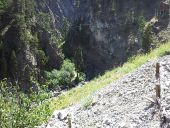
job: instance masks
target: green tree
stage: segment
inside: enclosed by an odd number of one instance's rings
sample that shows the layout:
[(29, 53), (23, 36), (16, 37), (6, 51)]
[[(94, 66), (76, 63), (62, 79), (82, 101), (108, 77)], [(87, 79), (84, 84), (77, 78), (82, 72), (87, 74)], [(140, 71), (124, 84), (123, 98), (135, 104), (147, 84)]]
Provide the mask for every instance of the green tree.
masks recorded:
[(11, 66), (10, 70), (12, 77), (15, 77), (17, 74), (18, 68), (18, 64), (16, 54), (14, 50), (12, 50), (10, 58), (10, 68)]
[(56, 87), (62, 88), (71, 87), (72, 80), (73, 82), (75, 79), (75, 67), (74, 62), (73, 64), (70, 60), (66, 59), (63, 63), (60, 70), (57, 70), (55, 69), (50, 72), (45, 72), (47, 80), (48, 80), (49, 87), (53, 88)]
[(48, 57), (46, 56), (44, 51), (42, 50), (37, 50), (37, 59), (38, 65), (41, 69), (42, 68), (46, 65), (48, 61)]
[(12, 1), (13, 0), (0, 0), (0, 12), (4, 12), (6, 8), (7, 8), (11, 5)]
[(2, 58), (0, 60), (0, 74), (2, 78), (6, 78), (7, 76), (7, 63), (6, 59), (4, 55), (2, 55)]
[(150, 50), (151, 45), (153, 42), (151, 31), (151, 25), (148, 25), (144, 31), (143, 30), (142, 41), (142, 48), (147, 52), (151, 51)]
[(139, 16), (137, 22), (139, 30), (142, 31), (145, 26), (146, 22), (146, 20), (144, 16), (143, 15), (143, 14)]
[(82, 72), (84, 66), (83, 55), (81, 47), (78, 47), (76, 51), (75, 52), (74, 58), (77, 75), (76, 79), (77, 83), (79, 81), (80, 73), (81, 72)]

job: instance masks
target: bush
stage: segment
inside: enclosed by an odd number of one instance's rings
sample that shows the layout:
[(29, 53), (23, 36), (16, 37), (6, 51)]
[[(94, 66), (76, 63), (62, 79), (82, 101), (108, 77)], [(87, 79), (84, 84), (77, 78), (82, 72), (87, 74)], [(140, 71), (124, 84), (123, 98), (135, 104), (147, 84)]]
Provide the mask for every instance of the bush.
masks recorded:
[[(53, 88), (58, 87), (64, 89), (64, 88), (68, 88), (72, 87), (72, 84), (75, 80), (77, 76), (75, 75), (77, 75), (74, 63), (73, 64), (70, 60), (66, 59), (63, 63), (60, 70), (57, 70), (55, 69), (50, 72), (47, 72), (46, 70), (45, 74), (47, 79), (47, 82), (50, 88)], [(79, 75), (79, 82), (84, 80), (85, 79), (85, 75), (83, 73), (79, 73), (82, 75)]]
[(48, 72), (46, 71), (45, 73), (49, 86), (53, 88), (57, 86), (57, 87), (66, 88), (64, 87), (69, 87), (71, 82), (75, 79), (75, 66), (72, 62), (71, 64), (71, 61), (67, 59), (65, 60), (64, 60), (63, 64), (60, 70), (57, 70), (55, 69), (50, 72)]
[(4, 11), (5, 9), (11, 5), (12, 1), (13, 0), (0, 0), (0, 12)]
[(41, 68), (47, 64), (48, 60), (48, 58), (43, 50), (38, 50), (36, 51), (37, 53), (37, 60), (38, 64)]
[(8, 85), (6, 81), (0, 81), (0, 128), (22, 128), (26, 127), (28, 128), (32, 128), (35, 126), (37, 126), (46, 121), (47, 117), (49, 117), (51, 113), (50, 109), (49, 108), (48, 103), (44, 103), (46, 98), (47, 99), (50, 98), (50, 95), (41, 89), (38, 93), (26, 94), (23, 93), (18, 91), (17, 87), (11, 86)]

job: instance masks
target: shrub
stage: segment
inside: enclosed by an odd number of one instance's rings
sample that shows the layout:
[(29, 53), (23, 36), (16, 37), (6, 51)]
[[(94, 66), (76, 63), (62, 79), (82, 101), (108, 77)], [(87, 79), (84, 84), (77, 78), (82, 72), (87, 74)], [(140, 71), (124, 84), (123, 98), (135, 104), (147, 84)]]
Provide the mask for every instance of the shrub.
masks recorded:
[(37, 61), (39, 66), (42, 67), (46, 65), (48, 61), (48, 58), (43, 50), (38, 50), (36, 51), (37, 53)]
[(48, 103), (44, 103), (46, 98), (47, 100), (51, 96), (44, 91), (40, 89), (38, 93), (26, 94), (23, 93), (18, 91), (17, 86), (16, 87), (7, 85), (7, 81), (0, 81), (0, 128), (22, 128), (26, 127), (28, 128), (32, 128), (35, 126), (37, 126), (44, 122), (49, 115), (50, 117), (51, 112), (49, 108)]
[(13, 0), (0, 0), (0, 12), (4, 11), (5, 9), (11, 5), (12, 1)]
[(84, 109), (86, 109), (91, 106), (96, 102), (93, 96), (91, 95), (87, 97), (82, 101), (82, 105)]
[[(76, 77), (77, 73), (76, 75), (76, 69), (74, 63), (73, 64), (70, 60), (66, 59), (63, 63), (60, 70), (53, 69), (51, 72), (47, 72), (46, 70), (45, 74), (47, 79), (47, 82), (50, 88), (58, 87), (64, 89), (64, 88), (68, 88), (72, 87), (72, 84), (75, 80), (77, 76)], [(79, 77), (79, 82), (84, 80), (85, 79), (85, 75), (82, 73), (78, 73), (80, 74)]]
[(48, 72), (46, 71), (45, 73), (49, 86), (53, 88), (57, 86), (57, 87), (66, 88), (64, 87), (69, 87), (72, 81), (74, 81), (75, 77), (75, 65), (73, 63), (72, 64), (70, 60), (66, 59), (65, 61), (64, 59), (63, 65), (62, 65), (60, 70), (57, 70), (55, 69), (50, 72)]

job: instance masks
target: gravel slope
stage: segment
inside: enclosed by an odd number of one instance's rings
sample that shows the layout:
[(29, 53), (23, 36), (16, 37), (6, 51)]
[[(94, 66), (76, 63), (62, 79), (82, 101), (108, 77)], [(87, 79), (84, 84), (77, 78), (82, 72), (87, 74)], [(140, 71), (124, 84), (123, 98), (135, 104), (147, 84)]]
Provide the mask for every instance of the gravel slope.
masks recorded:
[[(64, 110), (59, 111), (55, 111), (53, 115), (47, 124), (40, 126), (40, 128), (68, 128), (68, 125), (70, 118), (72, 123), (72, 128), (160, 128), (161, 126), (159, 106), (155, 103), (147, 99), (154, 100), (156, 96), (154, 86), (160, 82), (155, 79), (155, 63), (158, 62), (170, 65), (170, 55), (158, 59), (154, 61), (150, 61), (140, 67), (133, 72), (114, 82), (100, 90), (90, 97), (85, 101)], [(162, 69), (164, 77), (160, 77), (164, 82), (167, 81), (164, 69)], [(87, 100), (93, 100), (91, 105), (85, 107)], [(166, 73), (169, 74), (168, 70)], [(69, 114), (71, 116), (66, 116)]]

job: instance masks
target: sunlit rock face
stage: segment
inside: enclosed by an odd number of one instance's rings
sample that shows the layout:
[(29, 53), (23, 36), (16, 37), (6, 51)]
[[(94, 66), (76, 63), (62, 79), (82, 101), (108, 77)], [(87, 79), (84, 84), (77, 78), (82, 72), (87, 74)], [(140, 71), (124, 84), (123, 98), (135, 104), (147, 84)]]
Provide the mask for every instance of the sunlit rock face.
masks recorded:
[(142, 34), (139, 30), (139, 17), (145, 17), (146, 21), (148, 21), (155, 16), (155, 11), (159, 9), (160, 0), (146, 0), (142, 1), (136, 0), (92, 0), (79, 0), (78, 4), (74, 4), (74, 21), (67, 37), (67, 40), (65, 46), (65, 52), (68, 57), (73, 57), (77, 47), (80, 47), (82, 50), (84, 62), (84, 69), (87, 75), (91, 77), (104, 71), (119, 65), (126, 61), (128, 57), (135, 54), (139, 52), (141, 48), (141, 34)]
[[(81, 70), (86, 73), (87, 77), (90, 79), (99, 74), (116, 66), (120, 65), (127, 60), (128, 57), (133, 55), (137, 53), (141, 50), (141, 31), (139, 31), (139, 18), (142, 16), (148, 21), (155, 16), (155, 12), (159, 9), (159, 5), (161, 0), (114, 0), (43, 0), (35, 0), (35, 15), (31, 17), (31, 25), (27, 25), (25, 33), (31, 38), (33, 37), (37, 44), (32, 47), (30, 44), (31, 40), (25, 43), (28, 45), (23, 45), (25, 41), (20, 40), (19, 31), (14, 24), (7, 32), (3, 38), (3, 40), (8, 46), (10, 48), (15, 51), (17, 62), (18, 60), (18, 68), (23, 70), (17, 74), (15, 78), (20, 79), (25, 79), (26, 75), (29, 77), (31, 73), (29, 74), (24, 74), (25, 65), (28, 65), (28, 70), (32, 71), (36, 70), (38, 74), (44, 70), (49, 70), (60, 67), (64, 57), (75, 60), (75, 54), (79, 49), (82, 54), (81, 59), (83, 60), (83, 64), (81, 66)], [(52, 18), (52, 22), (50, 30), (43, 28), (43, 29), (38, 26), (38, 21), (37, 15), (46, 13)], [(48, 63), (45, 65), (43, 65), (38, 61), (40, 53), (45, 55), (48, 59)], [(3, 18), (6, 21), (4, 26), (10, 22), (12, 12), (7, 15), (4, 15)], [(57, 40), (53, 40), (54, 32), (56, 35)], [(4, 75), (0, 73), (0, 77), (4, 78)], [(37, 56), (36, 50), (40, 50)], [(10, 59), (8, 58), (6, 54), (5, 58)]]
[[(64, 36), (65, 40), (64, 47), (63, 46), (64, 55), (69, 58), (74, 58), (77, 49), (81, 49), (83, 56), (83, 65), (82, 70), (86, 73), (89, 78), (91, 78), (99, 74), (116, 66), (120, 65), (127, 60), (127, 58), (141, 51), (142, 40), (141, 37), (142, 33), (139, 29), (139, 21), (140, 17), (144, 17), (147, 22), (154, 17), (159, 8), (161, 0), (142, 0), (144, 1), (136, 0), (74, 0), (45, 0), (44, 2), (37, 0), (37, 11), (40, 12), (42, 11), (50, 14), (53, 20), (53, 26), (57, 33), (60, 38)], [(62, 34), (64, 30), (64, 35)]]

